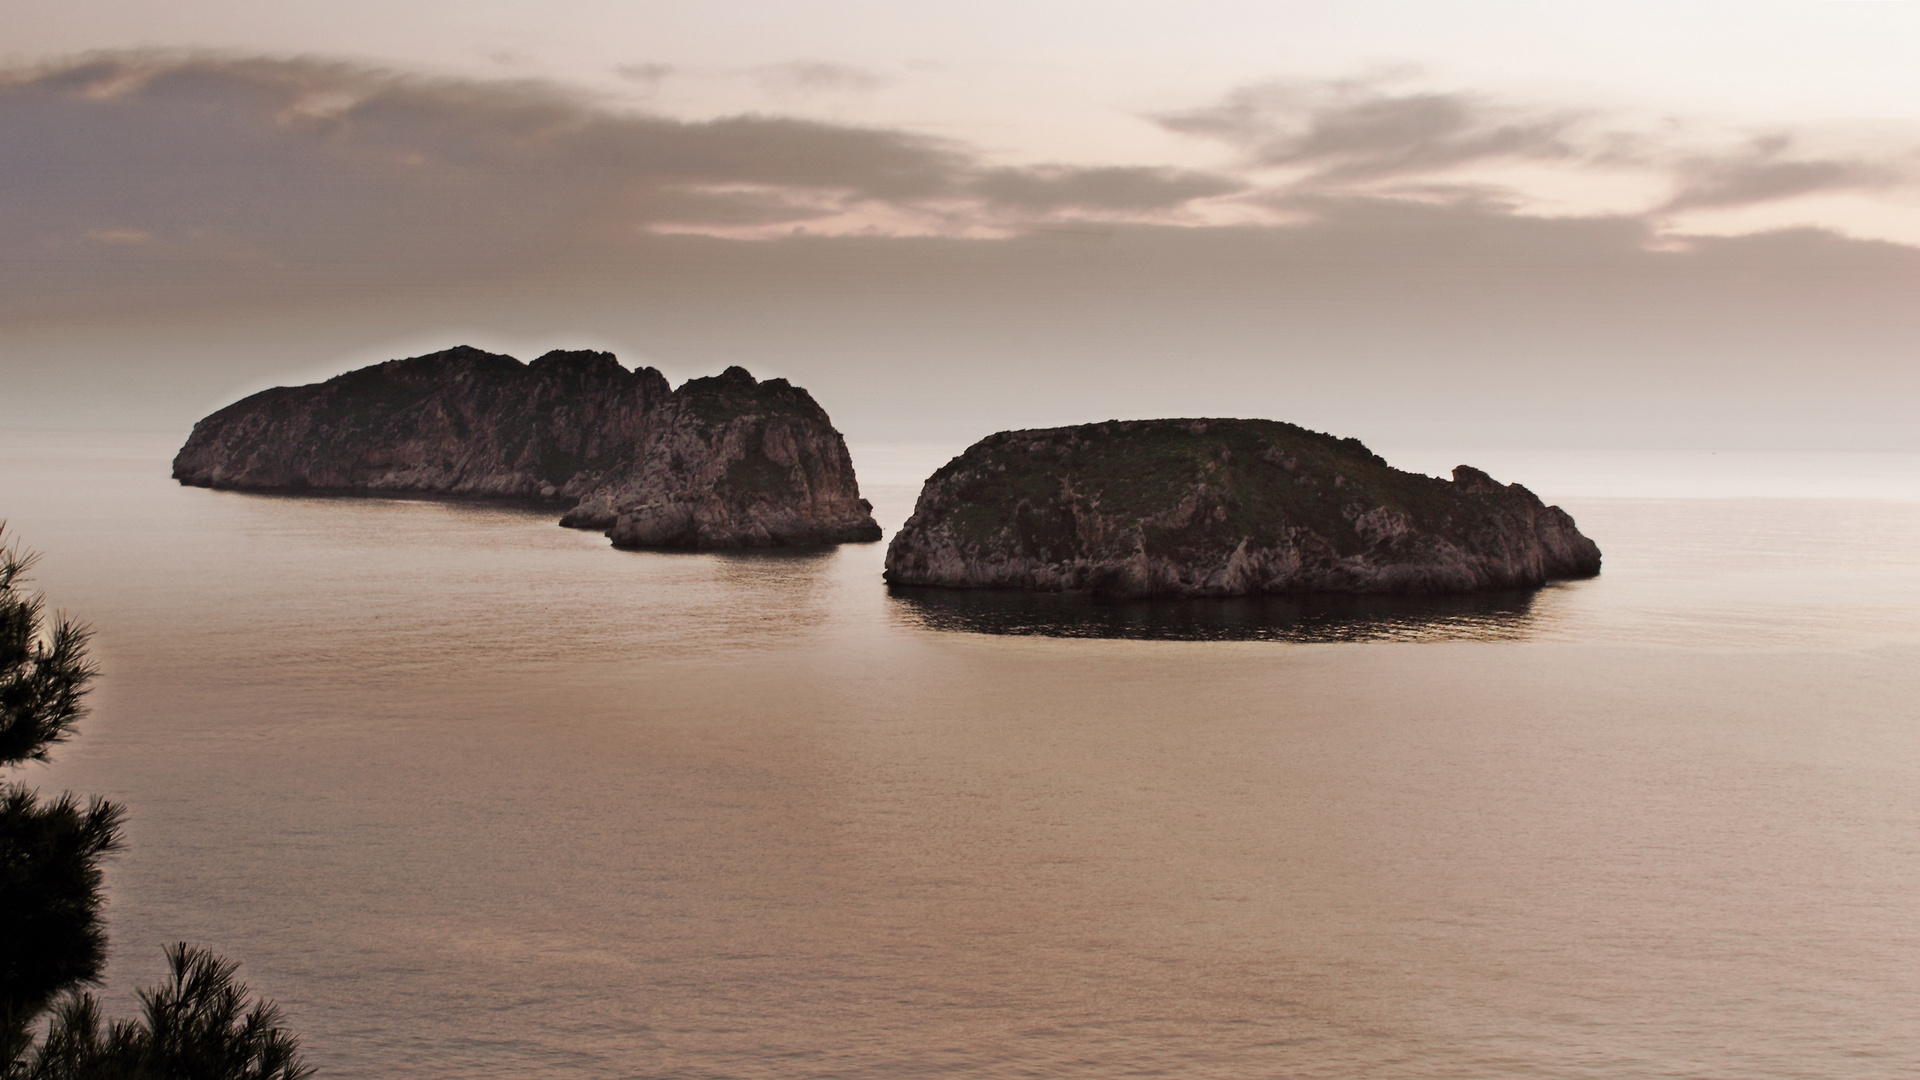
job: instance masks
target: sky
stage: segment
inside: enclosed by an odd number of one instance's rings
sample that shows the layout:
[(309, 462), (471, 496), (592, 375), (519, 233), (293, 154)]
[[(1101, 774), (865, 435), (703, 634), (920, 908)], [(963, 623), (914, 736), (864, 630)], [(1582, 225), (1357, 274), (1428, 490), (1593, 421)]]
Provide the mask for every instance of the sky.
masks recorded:
[(604, 347), (679, 381), (735, 363), (809, 387), (853, 442), (966, 442), (1002, 428), (1154, 415), (1267, 415), (1385, 444), (1794, 449), (1920, 449), (1920, 64), (1920, 4), (1888, 2), (1564, 5), (1532, 3), (977, 3), (949, 8), (861, 2), (336, 2), (325, 5), (0, 1), (0, 427), (177, 429), (246, 393), (465, 342), (530, 358), (554, 347)]

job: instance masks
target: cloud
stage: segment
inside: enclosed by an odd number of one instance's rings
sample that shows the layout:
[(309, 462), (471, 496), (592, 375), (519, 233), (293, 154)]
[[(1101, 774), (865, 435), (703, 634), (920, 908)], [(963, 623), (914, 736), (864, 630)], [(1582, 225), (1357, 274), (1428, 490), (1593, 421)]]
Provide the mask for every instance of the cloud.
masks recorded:
[(345, 242), (374, 242), (405, 220), (404, 233), (454, 233), (495, 240), (508, 233), (541, 233), (567, 245), (664, 221), (819, 215), (786, 192), (832, 192), (840, 199), (921, 198), (948, 191), (965, 155), (928, 137), (775, 117), (730, 117), (697, 123), (608, 111), (550, 85), (419, 80), (337, 63), (118, 56), (11, 77), (0, 84), (0, 119), (10, 151), (4, 177), (14, 240), (55, 238), (80, 226), (147, 230), (159, 238), (218, 233), (274, 251), (290, 230), (321, 229)]
[[(118, 281), (157, 302), (196, 289), (242, 296), (266, 289), (382, 288), (403, 281), (491, 279), (632, 256), (650, 232), (770, 235), (791, 230), (998, 234), (1087, 213), (1172, 214), (1189, 201), (1235, 190), (1237, 181), (1185, 171), (1151, 168), (989, 167), (964, 145), (903, 130), (757, 115), (688, 121), (619, 109), (579, 93), (539, 82), (435, 79), (325, 60), (120, 52), (0, 74), (0, 243), (17, 255), (8, 265), (10, 304), (51, 291), (58, 307)], [(865, 76), (829, 65), (795, 65), (781, 77), (812, 86), (853, 87)], [(634, 79), (665, 77), (665, 68), (642, 66)]]
[(8, 307), (72, 307), (111, 293), (165, 307), (192, 293), (233, 296), (395, 286), (408, 281), (475, 281), (593, 261), (634, 249), (638, 235), (665, 225), (778, 227), (822, 219), (868, 202), (913, 202), (957, 193), (973, 163), (962, 148), (908, 133), (773, 117), (727, 117), (697, 123), (611, 110), (555, 86), (423, 79), (343, 63), (121, 54), (10, 73), (0, 83), (0, 245), (14, 255), (4, 266)]
[(1256, 165), (1302, 167), (1324, 180), (1354, 180), (1423, 174), (1471, 163), (1497, 159), (1566, 159), (1578, 153), (1570, 139), (1582, 116), (1572, 112), (1533, 115), (1501, 107), (1476, 96), (1454, 93), (1391, 93), (1366, 83), (1337, 82), (1311, 85), (1280, 83), (1244, 88), (1209, 107), (1158, 117), (1168, 130), (1220, 139), (1241, 147)]
[[(808, 384), (849, 431), (902, 442), (975, 438), (981, 431), (1131, 415), (1271, 415), (1370, 437), (1533, 440), (1880, 440), (1911, 446), (1920, 250), (1807, 228), (1736, 237), (1674, 236), (1665, 215), (1873, 180), (1872, 158), (1819, 151), (1813, 141), (1699, 140), (1499, 107), (1476, 98), (1320, 90), (1277, 104), (1247, 98), (1189, 127), (1232, 135), (1248, 162), (1244, 171), (991, 162), (971, 147), (900, 130), (746, 115), (694, 122), (628, 111), (545, 84), (424, 79), (345, 63), (118, 54), (0, 76), (0, 425), (183, 424), (248, 390), (464, 340), (530, 354), (564, 342), (617, 346), (625, 359), (701, 375), (735, 362)], [(1646, 209), (1545, 215), (1481, 166), (1510, 161), (1575, 169), (1658, 168), (1681, 198), (1656, 190)], [(1236, 225), (1206, 225), (1221, 206), (1246, 210)], [(899, 224), (893, 235), (861, 234), (874, 221)]]
[(1794, 140), (1790, 135), (1774, 135), (1752, 140), (1747, 146), (1725, 155), (1687, 159), (1676, 166), (1677, 194), (1662, 208), (1667, 211), (1744, 206), (1825, 192), (1882, 188), (1913, 182), (1911, 174), (1888, 162), (1793, 156)]
[(1040, 211), (1066, 209), (1150, 212), (1175, 210), (1195, 200), (1245, 191), (1246, 183), (1217, 175), (1169, 168), (1125, 167), (1076, 168), (1071, 167), (998, 168), (983, 172), (969, 188), (994, 205)]
[(650, 62), (616, 66), (615, 73), (623, 79), (640, 85), (650, 90), (655, 89), (676, 70), (672, 65)]
[(849, 65), (821, 62), (796, 62), (760, 68), (758, 74), (758, 80), (763, 90), (781, 96), (800, 96), (824, 93), (855, 94), (870, 93), (884, 85), (886, 80), (867, 69)]
[(1540, 199), (1520, 178), (1504, 185), (1488, 178), (1528, 176), (1536, 185), (1543, 170), (1569, 175), (1638, 172), (1667, 194), (1648, 198), (1637, 211), (1653, 222), (1687, 211), (1773, 203), (1824, 193), (1865, 191), (1915, 185), (1913, 138), (1901, 144), (1808, 150), (1816, 141), (1791, 133), (1734, 139), (1670, 121), (1650, 128), (1596, 110), (1527, 108), (1469, 93), (1396, 90), (1392, 80), (1343, 80), (1317, 83), (1278, 82), (1240, 88), (1213, 105), (1151, 118), (1168, 130), (1222, 142), (1240, 152), (1245, 169), (1283, 170), (1286, 176), (1252, 198), (1271, 206), (1301, 205), (1317, 196), (1370, 193), (1440, 201), (1467, 199), (1529, 212)]
[[(1573, 265), (1637, 265), (1624, 252), (1702, 259), (1709, 248), (1668, 228), (1678, 214), (1907, 182), (1896, 153), (1852, 157), (1795, 137), (1705, 142), (1622, 127), (1591, 111), (1528, 111), (1472, 95), (1398, 91), (1372, 83), (1274, 84), (1240, 91), (1211, 106), (1162, 119), (1166, 127), (1236, 147), (1242, 166), (1213, 172), (1145, 165), (1002, 164), (961, 143), (900, 129), (747, 114), (693, 122), (636, 111), (546, 83), (425, 78), (343, 62), (121, 52), (0, 73), (0, 316), (41, 321), (272, 303), (298, 305), (553, 280), (633, 281), (657, 260), (717, 250), (666, 239), (684, 232), (771, 240), (804, 232), (856, 262), (916, 236), (963, 261), (987, 239), (1034, 266), (1050, 266), (1061, 237), (1123, 237), (1139, 226), (1179, 226), (1207, 234), (1206, 244), (1157, 246), (1171, 258), (1259, 250), (1246, 273), (1270, 286), (1279, 265), (1362, 267), (1389, 275), (1410, 264), (1470, 275), (1484, 251), (1555, 281)], [(1644, 207), (1553, 214), (1495, 165), (1572, 170), (1639, 169), (1659, 179)], [(740, 259), (775, 266), (797, 240), (763, 244)], [(800, 65), (788, 75), (832, 85), (846, 75)], [(666, 78), (666, 69), (635, 68), (632, 79)], [(1027, 233), (1055, 239), (1036, 249), (1019, 244)], [(1286, 285), (1313, 290), (1311, 273)]]

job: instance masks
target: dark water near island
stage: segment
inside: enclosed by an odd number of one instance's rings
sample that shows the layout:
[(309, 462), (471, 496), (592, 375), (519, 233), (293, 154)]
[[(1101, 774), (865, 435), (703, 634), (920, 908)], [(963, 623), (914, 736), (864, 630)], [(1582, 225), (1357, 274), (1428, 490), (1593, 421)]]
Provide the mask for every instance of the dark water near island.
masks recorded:
[[(1440, 602), (1092, 606), (1066, 599), (889, 593), (878, 583), (879, 545), (776, 556), (622, 554), (540, 512), (456, 503), (259, 497), (177, 488), (164, 475), (178, 436), (0, 436), (0, 515), (44, 560), (35, 576), (54, 604), (94, 622), (103, 677), (83, 736), (29, 781), (112, 795), (131, 808), (128, 850), (113, 865), (111, 1003), (123, 1011), (176, 938), (216, 945), (287, 1009), (323, 1075), (347, 1077), (1914, 1077), (1920, 1060), (1920, 467), (1896, 454), (1855, 470), (1707, 472), (1690, 488), (1650, 457), (1509, 469), (1567, 507), (1607, 554), (1603, 577), (1525, 594)], [(888, 530), (906, 514), (921, 459), (854, 448)]]
[(1486, 593), (1454, 597), (1339, 596), (1114, 600), (1081, 595), (895, 587), (889, 591), (899, 611), (926, 629), (991, 634), (1185, 641), (1286, 641), (1290, 642), (1488, 640), (1519, 638), (1527, 633), (1535, 590)]

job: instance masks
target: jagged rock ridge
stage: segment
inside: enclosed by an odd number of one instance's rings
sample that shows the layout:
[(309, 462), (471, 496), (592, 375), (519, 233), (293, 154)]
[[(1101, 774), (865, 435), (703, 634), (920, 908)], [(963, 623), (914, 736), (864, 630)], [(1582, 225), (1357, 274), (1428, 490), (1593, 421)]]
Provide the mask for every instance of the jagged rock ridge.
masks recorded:
[(880, 531), (859, 491), (844, 440), (807, 392), (780, 379), (758, 382), (741, 367), (674, 389), (652, 367), (629, 371), (607, 352), (550, 352), (530, 364), (465, 346), (357, 370), (322, 383), (264, 391), (218, 411), (198, 423), (173, 463), (173, 476), (183, 484), (236, 490), (422, 494), (543, 500), (571, 507), (562, 524), (606, 530), (617, 546), (703, 548), (773, 547), (879, 540)]
[(1549, 580), (1597, 575), (1601, 553), (1565, 513), (1516, 484), (1503, 485), (1467, 465), (1455, 469), (1452, 482), (1393, 469), (1361, 444), (1276, 421), (1203, 419), (1111, 422), (1053, 429), (1003, 432), (984, 439), (933, 474), (886, 554), (886, 578), (889, 584), (1088, 591), (1119, 596), (1225, 596), (1314, 593), (1451, 593), (1541, 585)]

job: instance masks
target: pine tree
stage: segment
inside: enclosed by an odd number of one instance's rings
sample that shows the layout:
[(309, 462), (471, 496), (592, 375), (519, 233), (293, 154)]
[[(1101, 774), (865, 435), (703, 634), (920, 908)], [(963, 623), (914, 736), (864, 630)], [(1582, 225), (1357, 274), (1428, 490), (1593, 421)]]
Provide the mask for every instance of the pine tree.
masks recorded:
[[(298, 1080), (310, 1074), (272, 1002), (248, 1003), (248, 988), (235, 977), (236, 966), (206, 950), (181, 944), (167, 950), (171, 981), (141, 994), (141, 1018), (103, 1024), (96, 1000), (81, 988), (98, 982), (108, 946), (102, 914), (102, 860), (119, 848), (123, 809), (97, 797), (83, 804), (70, 792), (46, 801), (24, 784), (8, 781), (0, 793), (0, 1076), (30, 1080)], [(42, 598), (20, 588), (35, 557), (7, 544), (0, 547), (0, 768), (46, 761), (52, 748), (70, 737), (85, 712), (83, 699), (97, 671), (87, 658), (88, 628), (59, 614), (48, 624)], [(35, 1033), (44, 1020), (45, 1036), (36, 1046)]]

